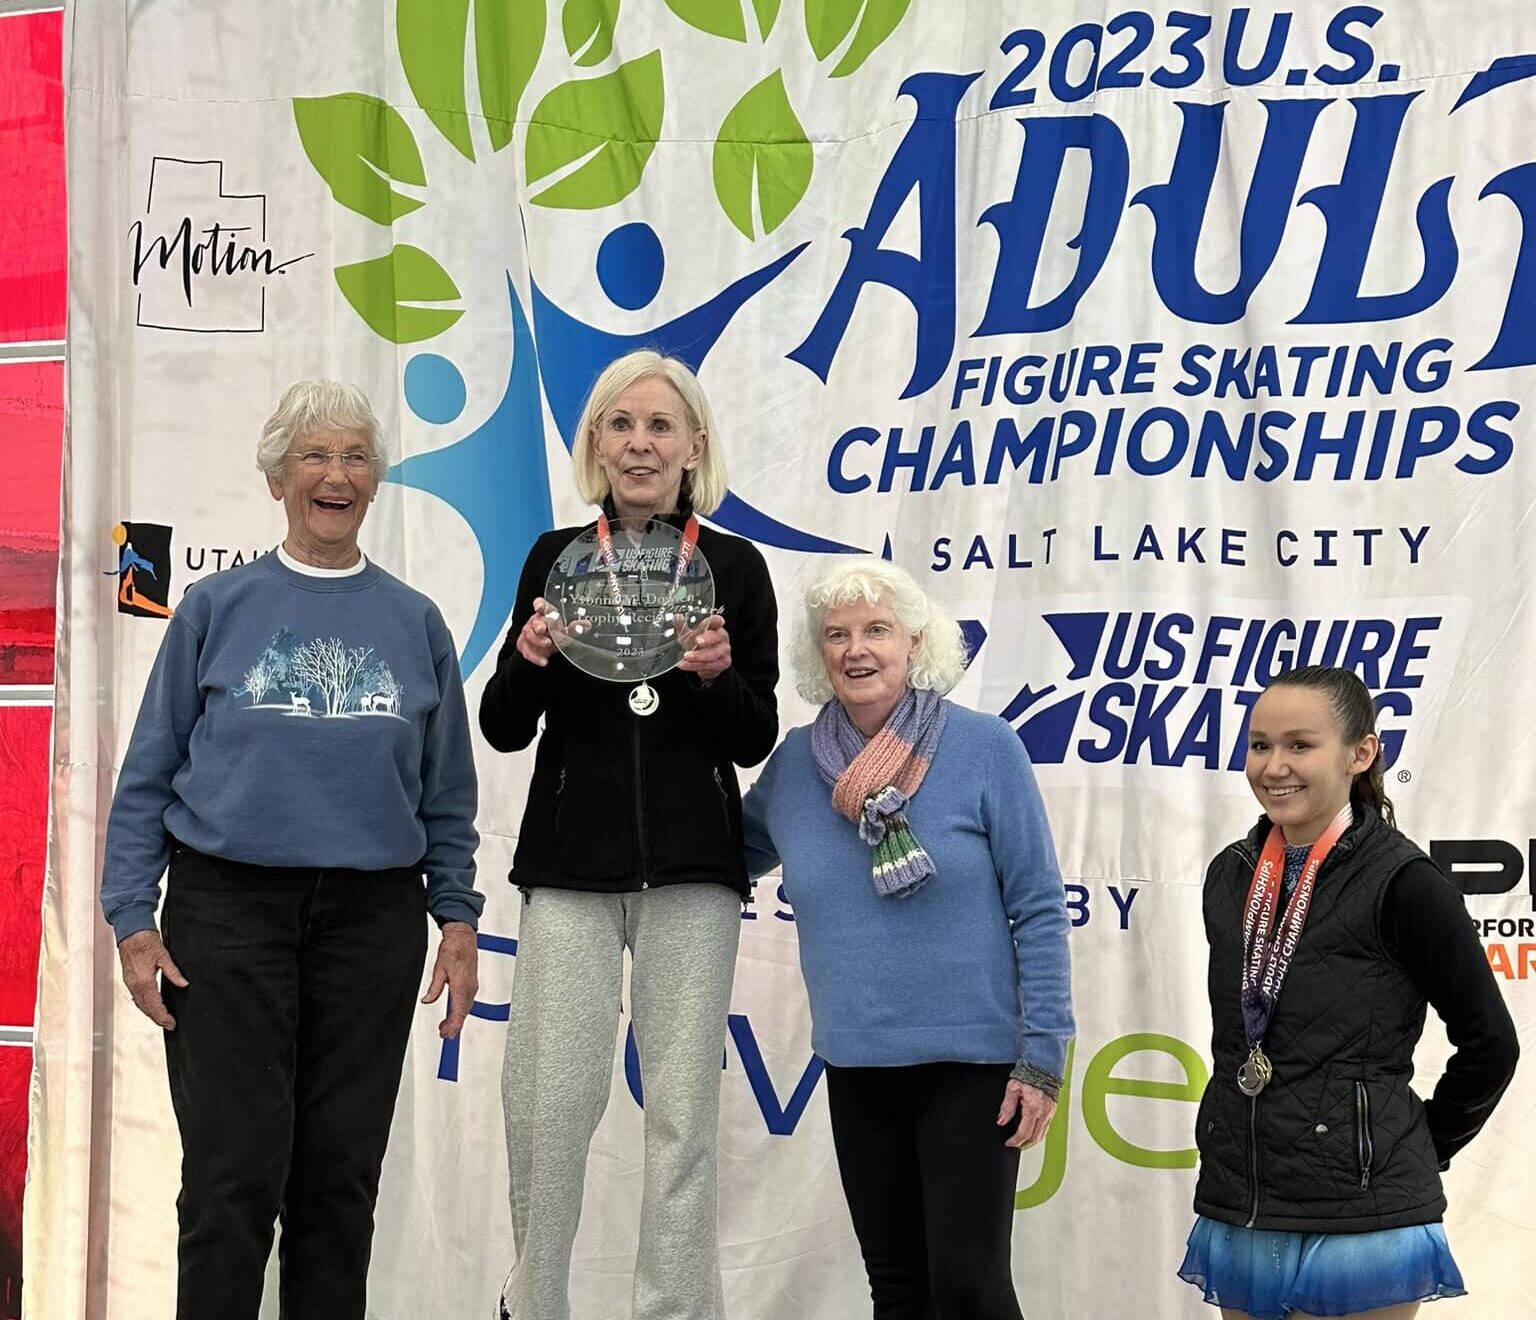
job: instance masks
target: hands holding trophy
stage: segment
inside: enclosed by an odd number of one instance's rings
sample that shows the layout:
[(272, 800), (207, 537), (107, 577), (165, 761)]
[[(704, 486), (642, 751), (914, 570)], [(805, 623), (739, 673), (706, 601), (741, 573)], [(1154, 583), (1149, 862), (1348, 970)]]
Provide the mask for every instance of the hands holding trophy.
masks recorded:
[(519, 652), (540, 666), (558, 649), (580, 670), (602, 680), (632, 684), (628, 703), (635, 715), (648, 716), (659, 707), (660, 697), (648, 680), (677, 667), (710, 681), (730, 666), (730, 644), (720, 610), (715, 607), (715, 583), (707, 560), (697, 547), (698, 521), (690, 516), (682, 529), (659, 519), (602, 517), (561, 550), (551, 568), (545, 590), (518, 641)]

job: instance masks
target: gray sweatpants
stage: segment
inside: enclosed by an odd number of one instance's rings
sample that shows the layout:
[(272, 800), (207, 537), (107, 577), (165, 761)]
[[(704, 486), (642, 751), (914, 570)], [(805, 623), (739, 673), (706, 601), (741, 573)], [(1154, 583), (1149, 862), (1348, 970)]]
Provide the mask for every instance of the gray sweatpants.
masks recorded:
[(514, 1320), (568, 1320), (571, 1253), (580, 1215), (589, 1145), (609, 1097), (620, 1007), (624, 949), (631, 950), (631, 1009), (643, 1080), (645, 1149), (639, 1248), (633, 1287), (633, 1320), (723, 1320), (717, 1246), (716, 1148), (722, 1056), (740, 927), (740, 899), (720, 884), (686, 884), (623, 894), (599, 894), (539, 887), (522, 906), (502, 1083), (508, 1152), (515, 1263), (504, 1290), (504, 1312)]

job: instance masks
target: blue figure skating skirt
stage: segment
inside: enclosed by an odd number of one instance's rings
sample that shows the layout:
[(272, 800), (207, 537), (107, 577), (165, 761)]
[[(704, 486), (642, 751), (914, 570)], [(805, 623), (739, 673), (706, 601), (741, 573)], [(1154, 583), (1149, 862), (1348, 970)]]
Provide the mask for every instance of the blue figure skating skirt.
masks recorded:
[(1267, 1320), (1281, 1320), (1295, 1310), (1318, 1316), (1341, 1316), (1404, 1303), (1464, 1295), (1466, 1290), (1440, 1223), (1371, 1232), (1319, 1234), (1249, 1229), (1217, 1222), (1201, 1216), (1190, 1233), (1179, 1277), (1203, 1290), (1205, 1301)]

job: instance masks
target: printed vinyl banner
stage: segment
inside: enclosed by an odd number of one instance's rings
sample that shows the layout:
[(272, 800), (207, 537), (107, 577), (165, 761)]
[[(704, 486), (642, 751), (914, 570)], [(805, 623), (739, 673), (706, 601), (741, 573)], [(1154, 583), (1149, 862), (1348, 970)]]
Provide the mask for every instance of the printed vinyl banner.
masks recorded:
[[(1030, 1317), (1201, 1316), (1198, 1294), (1174, 1278), (1192, 1213), (1194, 1111), (1209, 1069), (1200, 884), (1206, 859), (1256, 817), (1241, 770), (1246, 712), (1272, 673), (1303, 661), (1351, 665), (1378, 696), (1400, 821), (1460, 882), (1529, 1051), (1536, 1042), (1536, 746), (1522, 716), (1536, 663), (1532, 510), (1536, 481), (1536, 17), (1525, 0), (1270, 5), (891, 0), (431, 0), (319, 5), (296, 0), (91, 0), (68, 16), (71, 311), (64, 638), (26, 1229), (28, 1314), (142, 1320), (171, 1313), (178, 1155), (158, 1034), (128, 1001), (96, 902), (98, 854), (114, 777), (166, 619), (190, 583), (271, 550), (284, 524), (253, 463), (259, 426), (291, 379), (332, 374), (364, 385), (384, 420), (395, 464), (363, 531), (367, 553), (437, 599), (455, 634), (473, 704), (489, 673), (526, 549), (541, 528), (584, 520), (567, 457), (583, 394), (601, 365), (632, 346), (655, 345), (694, 364), (715, 406), (731, 490), (713, 522), (762, 546), (779, 587), (787, 654), (798, 587), (833, 554), (879, 552), (908, 567), (963, 621), (975, 656), (955, 699), (1008, 720), (1036, 762), (1069, 891), (1079, 1036), (1055, 1128), (1020, 1171), (1014, 1269)], [(444, 1046), (425, 1007), (412, 1043), (381, 1194), (369, 1307), (382, 1319), (489, 1315), (511, 1257), (498, 1081), (519, 923), (509, 864), (532, 758), (481, 747), (482, 992), (460, 1042)], [(747, 909), (722, 1079), (721, 1218), (727, 1309), (738, 1320), (843, 1320), (869, 1314), (868, 1289), (838, 1182), (797, 962), (794, 915), (768, 879)], [(1450, 1170), (1448, 1234), (1472, 1293), (1448, 1314), (1514, 1320), (1536, 1295), (1536, 1070), (1525, 1068), (1487, 1130)], [(628, 1316), (643, 1131), (635, 1053), (620, 1040), (611, 1101), (593, 1149), (572, 1289), (577, 1316)], [(1449, 1049), (1432, 1022), (1419, 1063), (1427, 1087)], [(784, 685), (785, 728), (812, 714)]]

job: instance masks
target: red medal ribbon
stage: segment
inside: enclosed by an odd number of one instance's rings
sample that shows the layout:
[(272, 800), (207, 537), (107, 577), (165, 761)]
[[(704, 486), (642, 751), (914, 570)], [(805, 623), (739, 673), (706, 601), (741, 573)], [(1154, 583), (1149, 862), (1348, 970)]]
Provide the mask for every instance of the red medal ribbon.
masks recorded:
[[(600, 512), (596, 524), (600, 561), (607, 575), (611, 603), (618, 609), (625, 604), (617, 576), (620, 561), (614, 547), (610, 524), (605, 512)], [(690, 513), (682, 531), (670, 592), (675, 593), (696, 549), (700, 529), (696, 516)]]
[(1325, 859), (1352, 822), (1352, 809), (1347, 803), (1311, 846), (1298, 881), (1277, 927), (1276, 918), (1285, 868), (1285, 838), (1279, 825), (1272, 825), (1250, 884), (1243, 915), (1243, 960), (1241, 982), (1241, 1003), (1248, 1043), (1253, 1048), (1262, 1042), (1296, 949), (1311, 905), (1317, 877)]
[(694, 554), (699, 536), (699, 525), (696, 517), (691, 513), (684, 526), (673, 578), (672, 589), (675, 592)]
[(601, 511), (597, 520), (596, 531), (599, 547), (600, 561), (606, 573), (611, 604), (616, 608), (622, 608), (623, 604), (622, 592), (617, 579), (618, 557), (614, 549), (610, 525), (605, 513)]

